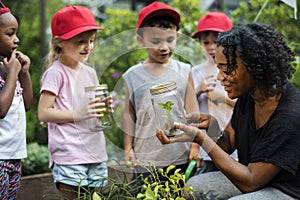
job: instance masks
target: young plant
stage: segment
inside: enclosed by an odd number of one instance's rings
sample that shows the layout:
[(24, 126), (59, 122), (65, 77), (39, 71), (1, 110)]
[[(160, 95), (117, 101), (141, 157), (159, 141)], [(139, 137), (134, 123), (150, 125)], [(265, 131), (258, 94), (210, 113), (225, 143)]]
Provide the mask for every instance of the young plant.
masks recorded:
[[(165, 124), (166, 130), (169, 130), (171, 134), (175, 129), (173, 128), (173, 124), (174, 122), (171, 114), (172, 106), (175, 104), (171, 101), (168, 101), (164, 103), (158, 103), (159, 106), (164, 110), (166, 110), (167, 115), (163, 115), (161, 116), (169, 121), (170, 122)], [(169, 127), (170, 126), (172, 127)]]
[[(189, 195), (189, 197), (193, 196), (193, 188), (191, 187), (185, 187), (185, 175), (180, 173), (180, 169), (175, 169), (175, 166), (171, 165), (165, 171), (161, 168), (156, 171), (157, 170), (149, 170), (149, 171), (151, 175), (150, 176), (143, 179), (144, 185), (142, 186), (142, 190), (137, 196), (138, 199), (157, 200), (167, 200), (171, 199), (176, 200), (185, 200), (184, 195), (185, 194)], [(172, 174), (171, 172), (173, 169), (174, 173)], [(161, 179), (164, 178), (164, 180)]]
[[(115, 172), (114, 177), (102, 177), (109, 183), (106, 186), (91, 190), (87, 188), (78, 187), (78, 199), (83, 200), (133, 200), (141, 199), (146, 200), (185, 200), (186, 198), (191, 199), (195, 199), (193, 192), (195, 192), (191, 186), (187, 187), (185, 185), (186, 179), (185, 174), (180, 172), (180, 169), (176, 169), (176, 167), (172, 165), (168, 167), (165, 171), (162, 168), (158, 169), (153, 165), (149, 166), (140, 165), (148, 171), (150, 175), (142, 179), (143, 174), (136, 179), (127, 178), (125, 168), (131, 168), (133, 165), (120, 164), (119, 168)], [(42, 198), (55, 197), (59, 197), (56, 195), (47, 194)], [(142, 185), (139, 181), (140, 177), (142, 181)], [(133, 170), (133, 173), (137, 173), (137, 171)]]

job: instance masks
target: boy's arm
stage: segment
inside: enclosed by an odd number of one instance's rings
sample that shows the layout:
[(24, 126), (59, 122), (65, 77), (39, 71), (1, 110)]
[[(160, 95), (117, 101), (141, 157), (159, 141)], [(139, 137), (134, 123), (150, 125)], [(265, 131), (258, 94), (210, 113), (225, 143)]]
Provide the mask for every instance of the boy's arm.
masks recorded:
[(195, 112), (199, 112), (199, 108), (197, 99), (195, 91), (193, 82), (191, 73), (190, 72), (188, 79), (188, 85), (186, 93), (185, 104), (186, 112), (188, 113)]
[[(199, 112), (199, 108), (197, 99), (196, 94), (194, 89), (193, 78), (192, 80), (192, 75), (190, 72), (188, 79), (188, 85), (186, 94), (185, 103), (186, 112), (189, 113), (195, 112)], [(191, 146), (189, 158), (190, 162), (192, 160), (197, 160), (197, 167), (201, 167), (203, 163), (202, 162), (202, 157), (200, 154), (199, 150), (199, 146), (197, 143), (193, 143), (192, 141)]]
[(125, 155), (124, 160), (127, 161), (135, 161), (135, 157), (132, 144), (133, 144), (133, 139), (135, 123), (135, 112), (134, 108), (131, 103), (129, 99), (129, 93), (127, 85), (126, 86), (126, 92), (125, 107), (123, 113), (123, 120), (124, 140), (124, 147)]
[(208, 93), (208, 97), (210, 101), (219, 100), (222, 102), (226, 103), (227, 105), (232, 107), (233, 108), (235, 104), (236, 100), (237, 99), (232, 99), (228, 97), (227, 93), (224, 93), (224, 90), (222, 86), (222, 88), (218, 87), (213, 87), (215, 88)]

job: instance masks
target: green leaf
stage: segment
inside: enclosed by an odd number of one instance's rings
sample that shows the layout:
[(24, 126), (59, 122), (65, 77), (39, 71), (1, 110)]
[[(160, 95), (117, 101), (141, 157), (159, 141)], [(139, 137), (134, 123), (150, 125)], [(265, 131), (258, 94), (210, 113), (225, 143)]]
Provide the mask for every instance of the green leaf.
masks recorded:
[(166, 115), (162, 115), (162, 117), (168, 119), (168, 116)]
[(155, 193), (149, 188), (148, 187), (145, 194), (145, 196), (146, 194), (145, 199), (151, 200), (155, 200), (158, 198), (155, 197)]
[(161, 187), (157, 186), (154, 188), (154, 194), (156, 198), (158, 196), (159, 188)]
[(140, 192), (137, 196), (138, 200), (139, 198), (143, 198), (147, 196), (146, 195), (141, 193)]
[(92, 196), (92, 200), (101, 200), (101, 198), (95, 191)]
[(174, 165), (170, 165), (167, 169), (166, 171), (167, 175), (170, 171), (171, 170), (175, 168), (175, 166)]
[(169, 112), (171, 111), (172, 107), (174, 104), (172, 101), (168, 101), (164, 103), (158, 103), (159, 106), (163, 109)]

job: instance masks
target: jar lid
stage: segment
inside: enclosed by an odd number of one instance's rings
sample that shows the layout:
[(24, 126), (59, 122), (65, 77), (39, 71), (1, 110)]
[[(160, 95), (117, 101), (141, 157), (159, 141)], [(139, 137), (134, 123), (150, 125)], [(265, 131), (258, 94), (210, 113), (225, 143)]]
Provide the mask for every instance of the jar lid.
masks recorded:
[(165, 92), (176, 89), (177, 87), (175, 82), (169, 82), (167, 83), (161, 84), (152, 86), (150, 89), (150, 93), (152, 94), (156, 94)]
[(85, 87), (85, 92), (90, 91), (105, 90), (109, 89), (108, 88), (107, 84), (99, 84), (101, 85), (93, 86)]

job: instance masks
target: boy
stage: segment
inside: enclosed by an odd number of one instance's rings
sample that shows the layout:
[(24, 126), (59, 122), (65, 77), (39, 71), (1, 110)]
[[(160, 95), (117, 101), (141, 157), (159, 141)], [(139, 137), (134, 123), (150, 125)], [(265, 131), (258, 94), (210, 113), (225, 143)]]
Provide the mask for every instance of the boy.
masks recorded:
[[(148, 57), (143, 61), (127, 70), (123, 76), (126, 82), (126, 96), (125, 107), (123, 115), (124, 131), (124, 139), (125, 161), (131, 161), (136, 164), (156, 166), (156, 168), (163, 168), (173, 164), (184, 172), (190, 160), (197, 159), (198, 166), (200, 166), (200, 159), (198, 158), (199, 146), (193, 143), (184, 143), (180, 144), (163, 146), (155, 135), (156, 130), (155, 116), (151, 102), (149, 89), (154, 85), (175, 81), (177, 85), (177, 89), (184, 103), (184, 107), (187, 113), (198, 111), (198, 106), (190, 72), (190, 65), (183, 63), (171, 58), (175, 48), (180, 24), (180, 15), (171, 7), (159, 2), (155, 2), (143, 8), (139, 14), (138, 20), (136, 28), (137, 34), (137, 39), (141, 46), (147, 49)], [(143, 167), (138, 170), (146, 171)]]
[[(199, 42), (207, 59), (202, 63), (192, 68), (191, 72), (198, 100), (199, 107), (199, 111), (203, 113), (210, 114), (216, 118), (222, 130), (223, 130), (228, 123), (231, 117), (233, 108), (235, 101), (228, 98), (226, 93), (223, 87), (217, 79), (218, 70), (214, 61), (214, 59), (216, 52), (216, 43), (219, 33), (228, 30), (232, 28), (232, 23), (229, 17), (225, 13), (221, 12), (210, 12), (199, 19), (197, 32), (192, 35), (192, 38), (197, 39)], [(204, 162), (204, 166), (198, 169), (196, 173), (203, 173), (218, 170), (205, 151), (201, 147), (201, 155), (203, 155)], [(232, 156), (237, 160), (237, 154), (235, 151)]]

